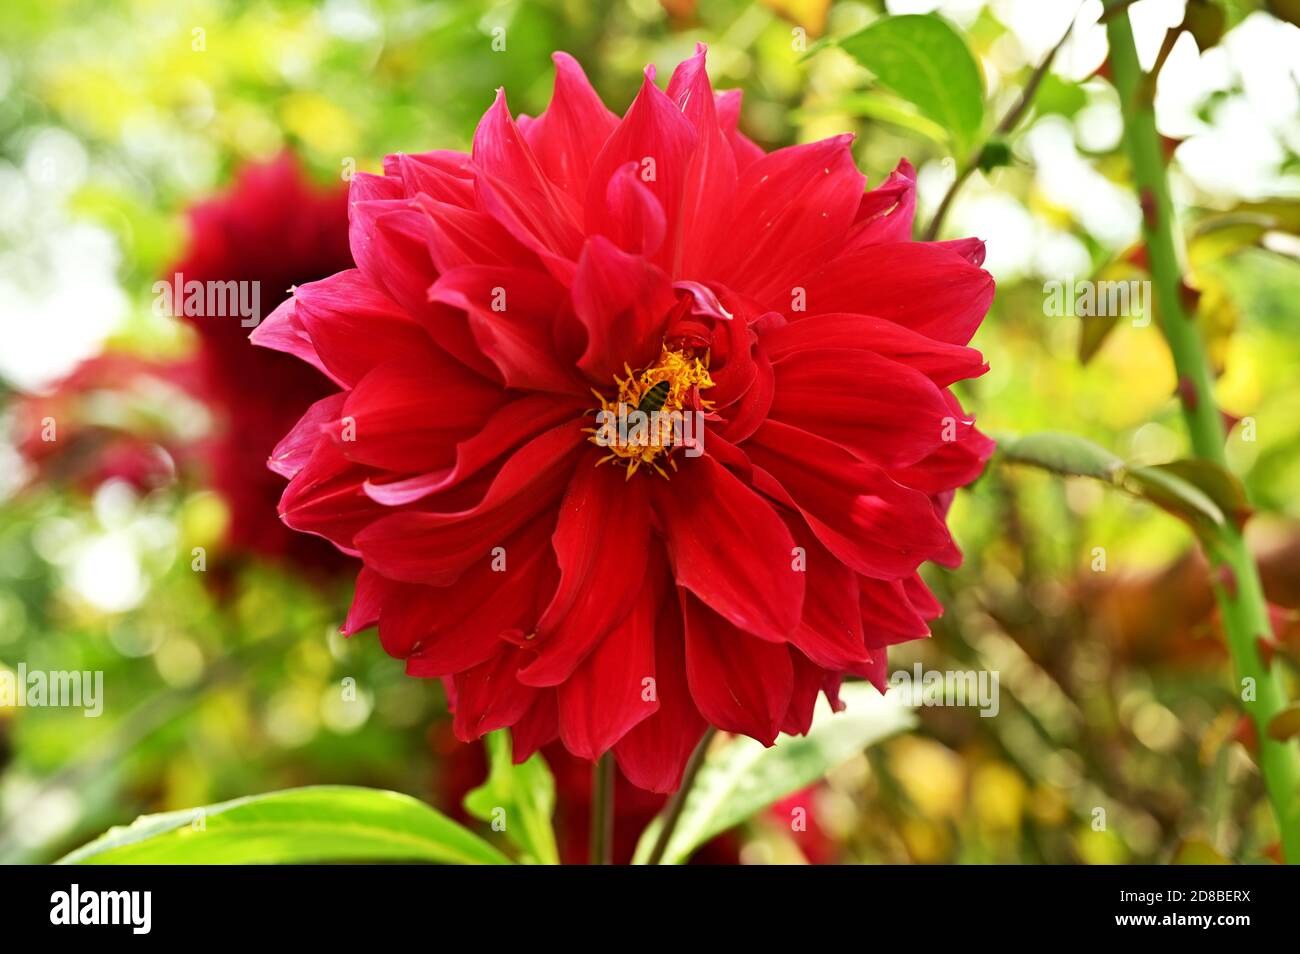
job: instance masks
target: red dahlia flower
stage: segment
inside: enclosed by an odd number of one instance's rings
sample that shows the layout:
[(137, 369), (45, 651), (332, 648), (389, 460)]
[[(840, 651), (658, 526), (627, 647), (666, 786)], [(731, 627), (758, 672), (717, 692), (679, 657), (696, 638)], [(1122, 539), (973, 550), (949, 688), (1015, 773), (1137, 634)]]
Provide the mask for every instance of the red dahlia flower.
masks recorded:
[[(271, 557), (287, 556), (308, 564), (341, 562), (331, 548), (286, 530), (274, 516), (283, 481), (266, 470), (266, 460), (279, 439), (314, 402), (335, 390), (329, 380), (316, 370), (286, 356), (250, 346), (239, 316), (189, 315), (184, 319), (199, 333), (197, 392), (216, 414), (214, 436), (202, 450), (210, 484), (226, 499), (232, 513), (228, 539), (232, 548)], [(268, 312), (287, 297), (293, 285), (313, 281), (350, 267), (346, 187), (319, 189), (309, 181), (294, 158), (288, 153), (273, 161), (244, 167), (230, 190), (189, 209), (190, 241), (183, 257), (164, 273), (163, 280), (172, 283), (178, 273), (185, 282), (258, 282), (260, 302)]]
[[(884, 684), (887, 645), (925, 635), (940, 607), (916, 574), (921, 562), (960, 560), (944, 521), (953, 490), (977, 477), (991, 449), (947, 388), (986, 369), (979, 353), (966, 347), (994, 293), (978, 241), (911, 243), (914, 177), (906, 162), (880, 187), (866, 194), (845, 136), (765, 154), (736, 130), (740, 94), (711, 91), (702, 48), (660, 91), (651, 72), (622, 120), (604, 108), (575, 61), (558, 53), (554, 100), (540, 118), (513, 120), (500, 93), (476, 130), (472, 152), (389, 156), (384, 175), (353, 179), (349, 227), (356, 268), (303, 287), (254, 333), (255, 342), (295, 354), (329, 374), (340, 390), (315, 404), (277, 448), (270, 466), (290, 479), (280, 509), (289, 526), (323, 536), (364, 561), (345, 632), (378, 623), (380, 642), (416, 676), (445, 678), (460, 739), (511, 726), (518, 760), (558, 737), (572, 754), (591, 760), (611, 749), (631, 782), (656, 792), (673, 790), (707, 723), (771, 744), (779, 732), (805, 733), (820, 691), (834, 701), (846, 673)], [(641, 410), (705, 421), (702, 430), (652, 425), (619, 430), (592, 412)]]

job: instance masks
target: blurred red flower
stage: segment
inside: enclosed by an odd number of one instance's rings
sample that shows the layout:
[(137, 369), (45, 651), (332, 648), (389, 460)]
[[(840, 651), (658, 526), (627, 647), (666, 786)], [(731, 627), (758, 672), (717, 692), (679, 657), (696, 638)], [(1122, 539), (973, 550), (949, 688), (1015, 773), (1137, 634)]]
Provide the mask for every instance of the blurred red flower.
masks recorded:
[(193, 437), (175, 426), (174, 415), (156, 413), (159, 403), (174, 411), (179, 401), (192, 398), (193, 364), (152, 360), (128, 355), (105, 354), (82, 362), (47, 394), (23, 395), (12, 406), (16, 447), (41, 481), (68, 484), (87, 494), (109, 479), (123, 480), (140, 491), (149, 491), (170, 482), (190, 459)]
[[(912, 243), (914, 180), (906, 163), (871, 193), (854, 164), (848, 135), (766, 154), (737, 131), (739, 93), (712, 93), (701, 48), (660, 91), (651, 72), (622, 120), (605, 109), (574, 60), (558, 53), (554, 99), (540, 118), (513, 120), (501, 94), (480, 122), (471, 152), (389, 156), (382, 176), (358, 175), (351, 185), (350, 232), (356, 268), (303, 287), (253, 333), (255, 342), (297, 355), (329, 375), (340, 390), (316, 403), (277, 448), (271, 465), (289, 479), (280, 510), (290, 527), (323, 536), (364, 560), (346, 632), (378, 623), (381, 642), (413, 675), (445, 678), (462, 740), (510, 725), (518, 760), (558, 737), (572, 754), (591, 760), (612, 749), (623, 772), (640, 788), (673, 791), (707, 723), (771, 744), (779, 732), (807, 732), (820, 691), (835, 703), (846, 673), (884, 684), (887, 645), (923, 636), (941, 609), (916, 572), (927, 559), (951, 566), (961, 559), (944, 523), (953, 490), (977, 477), (992, 448), (947, 388), (987, 369), (979, 353), (967, 347), (994, 294), (980, 242)], [(656, 423), (627, 431), (611, 426), (609, 414), (660, 410)], [(705, 428), (662, 427), (663, 413)]]
[[(141, 490), (151, 489), (188, 470), (223, 496), (231, 510), (228, 544), (234, 552), (290, 558), (307, 565), (339, 566), (348, 561), (331, 546), (285, 529), (275, 513), (283, 482), (265, 464), (278, 439), (315, 401), (335, 390), (328, 378), (293, 358), (251, 346), (239, 315), (186, 315), (181, 294), (168, 304), (198, 333), (197, 354), (184, 360), (156, 360), (110, 353), (83, 363), (45, 395), (29, 396), (17, 403), (15, 416), (20, 449), (45, 480), (65, 481), (88, 491), (111, 478), (125, 479)], [(311, 184), (292, 155), (286, 153), (273, 161), (244, 167), (230, 189), (189, 209), (190, 236), (183, 257), (165, 271), (161, 282), (182, 289), (191, 282), (256, 283), (260, 304), (268, 310), (283, 301), (294, 284), (313, 281), (350, 266), (346, 187), (321, 189)], [(208, 409), (209, 429), (176, 426), (177, 404), (186, 400)]]
[[(285, 356), (249, 345), (248, 330), (236, 316), (188, 316), (184, 318), (199, 333), (198, 390), (219, 418), (204, 454), (209, 484), (225, 498), (232, 512), (228, 541), (233, 549), (274, 557), (286, 556), (304, 563), (340, 563), (333, 549), (286, 530), (273, 513), (283, 484), (265, 465), (280, 436), (317, 400), (335, 390), (327, 378), (314, 369)], [(163, 276), (166, 281), (178, 274), (187, 282), (256, 282), (261, 304), (268, 312), (288, 296), (293, 286), (321, 279), (352, 265), (347, 232), (347, 188), (319, 188), (310, 182), (291, 153), (270, 162), (245, 166), (231, 189), (189, 209), (190, 240), (184, 255)]]

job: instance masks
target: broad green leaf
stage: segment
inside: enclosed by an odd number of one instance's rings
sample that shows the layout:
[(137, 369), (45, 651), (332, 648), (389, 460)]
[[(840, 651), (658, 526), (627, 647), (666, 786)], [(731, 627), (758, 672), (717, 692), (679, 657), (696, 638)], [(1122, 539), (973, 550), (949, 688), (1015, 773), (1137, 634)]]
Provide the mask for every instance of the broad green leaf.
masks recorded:
[(60, 860), (60, 864), (282, 864), (343, 861), (394, 861), (462, 864), (510, 864), (509, 859), (473, 833), (418, 800), (400, 793), (350, 786), (317, 786), (277, 791), (198, 808), (144, 816), (128, 826), (117, 827)]
[(946, 129), (959, 149), (959, 157), (964, 161), (973, 150), (983, 123), (984, 83), (978, 64), (961, 37), (947, 22), (936, 14), (891, 16), (879, 19), (860, 31), (840, 41), (839, 45), (876, 76), (880, 83), (914, 105), (926, 116)]
[[(683, 810), (663, 858), (665, 864), (680, 864), (708, 840), (748, 819), (785, 796), (813, 784), (831, 770), (873, 744), (914, 724), (914, 715), (893, 697), (883, 697), (868, 684), (855, 683), (843, 686), (841, 696), (847, 708), (834, 714), (824, 699), (820, 700), (813, 726), (806, 737), (782, 735), (771, 749), (748, 737), (734, 737), (721, 748), (710, 753), (686, 799)], [(662, 814), (647, 827), (637, 846), (633, 863), (646, 863), (664, 822)]]
[(1086, 476), (1113, 482), (1123, 470), (1123, 461), (1103, 448), (1079, 436), (1058, 432), (1043, 432), (999, 442), (999, 453), (1006, 459), (1035, 466), (1068, 476)]
[(511, 739), (506, 729), (489, 734), (485, 739), (489, 763), (489, 776), (485, 783), (466, 795), (463, 805), (470, 814), (499, 828), (513, 844), (518, 847), (529, 863), (560, 864), (552, 822), (555, 805), (555, 782), (547, 764), (540, 754), (535, 754), (521, 765), (513, 765)]

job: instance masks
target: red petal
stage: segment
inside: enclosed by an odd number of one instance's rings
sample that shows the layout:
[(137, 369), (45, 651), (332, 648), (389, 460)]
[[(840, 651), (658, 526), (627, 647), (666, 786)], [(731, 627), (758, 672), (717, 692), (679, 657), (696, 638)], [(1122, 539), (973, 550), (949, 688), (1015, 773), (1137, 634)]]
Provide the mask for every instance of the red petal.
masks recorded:
[(537, 514), (552, 505), (567, 484), (580, 447), (584, 446), (579, 429), (572, 424), (563, 424), (535, 438), (509, 458), (498, 473), (481, 502), (467, 510), (451, 513), (404, 512), (389, 515), (374, 522), (356, 537), (356, 545), (364, 555), (365, 562), (392, 579), (442, 586), (454, 581), (476, 560), (490, 561), (490, 550)]
[(548, 690), (538, 693), (533, 705), (514, 725), (511, 730), (512, 744), (512, 761), (516, 764), (522, 764), (541, 748), (558, 738), (558, 725), (556, 692)]
[(830, 670), (846, 670), (870, 658), (864, 641), (862, 614), (859, 607), (859, 576), (830, 553), (796, 514), (787, 521), (797, 542), (804, 550), (805, 573), (807, 580), (803, 615), (790, 640), (800, 651), (819, 666)]
[(359, 572), (355, 584), (354, 596), (347, 616), (340, 630), (344, 635), (351, 636), (378, 623), (383, 603), (398, 585), (367, 567), (363, 566)]
[[(382, 290), (412, 316), (426, 318), (430, 310), (425, 291), (438, 274), (429, 252), (432, 229), (429, 217), (422, 211), (413, 208), (403, 199), (398, 209), (383, 212), (375, 217), (371, 243), (376, 260), (382, 263), (379, 282), (367, 274), (374, 286)], [(363, 212), (367, 205), (386, 206), (391, 203), (361, 203)]]
[(295, 292), (296, 318), (308, 335), (330, 376), (349, 387), (354, 386), (363, 376), (388, 358), (412, 348), (427, 348), (430, 340), (424, 329), (394, 302), (368, 282), (357, 269), (351, 269), (324, 280), (299, 286)]
[(634, 163), (628, 163), (618, 169), (610, 179), (605, 198), (606, 205), (604, 214), (599, 220), (601, 233), (613, 241), (619, 248), (636, 255), (652, 256), (660, 249), (665, 237), (666, 225), (664, 211), (655, 195), (638, 174), (638, 166)]
[(473, 209), (466, 209), (431, 199), (426, 195), (417, 195), (414, 201), (428, 217), (428, 250), (431, 259), (439, 273), (468, 265), (497, 265), (509, 267), (541, 267), (537, 255), (520, 243), (498, 222), (486, 213)]
[(684, 637), (681, 614), (676, 593), (670, 591), (659, 614), (655, 630), (655, 692), (659, 706), (658, 711), (636, 725), (614, 747), (618, 765), (628, 779), (639, 788), (662, 793), (674, 791), (679, 786), (685, 766), (707, 726), (692, 700), (686, 677)]
[(705, 67), (705, 46), (697, 43), (697, 54), (676, 67), (668, 87), (668, 95), (694, 125), (699, 139), (686, 172), (678, 231), (671, 238), (673, 243), (672, 272), (674, 276), (692, 276), (704, 273), (715, 256), (716, 247), (733, 225), (731, 215), (738, 179), (736, 158), (718, 118), (714, 96)]
[(317, 353), (309, 335), (296, 316), (296, 301), (291, 297), (283, 302), (251, 332), (249, 339), (254, 345), (296, 356), (321, 371), (342, 387), (343, 382), (332, 376)]
[(909, 600), (902, 580), (877, 580), (864, 577), (859, 579), (860, 591), (860, 612), (867, 644), (874, 647), (890, 645), (928, 636), (930, 632), (928, 625)]
[(677, 583), (689, 590), (733, 624), (765, 640), (783, 642), (799, 623), (804, 593), (804, 575), (792, 568), (793, 542), (790, 532), (771, 505), (708, 455), (684, 460), (670, 481), (654, 483), (654, 499)]
[(791, 649), (790, 654), (793, 670), (793, 686), (790, 702), (782, 722), (781, 731), (791, 735), (806, 735), (812, 724), (817, 699), (827, 675), (826, 671), (810, 661), (798, 650)]
[(764, 156), (744, 171), (736, 188), (736, 207), (728, 227), (731, 234), (745, 236), (745, 240), (719, 247), (727, 251), (715, 260), (716, 278), (729, 287), (764, 303), (784, 299), (783, 311), (790, 308), (795, 287), (804, 285), (803, 278), (827, 256), (827, 248), (838, 248), (853, 221), (863, 193), (865, 178), (857, 169), (849, 147), (852, 137), (845, 135), (822, 141), (785, 148)]
[(521, 684), (514, 676), (527, 652), (502, 643), (502, 650), (493, 658), (454, 677), (455, 697), (453, 729), (457, 737), (463, 741), (474, 741), (488, 732), (513, 725), (527, 713), (537, 698), (538, 690)]
[(317, 443), (323, 439), (323, 429), (339, 421), (347, 392), (339, 392), (314, 403), (294, 427), (274, 448), (268, 461), (268, 468), (287, 479), (291, 479), (306, 466)]
[(348, 198), (349, 244), (353, 260), (365, 276), (377, 287), (384, 287), (382, 274), (383, 260), (377, 257), (373, 244), (376, 218), (380, 215), (393, 210), (403, 208), (406, 204), (402, 181), (396, 178), (359, 172), (350, 178)]
[(602, 236), (593, 236), (584, 246), (572, 288), (573, 305), (578, 319), (587, 332), (586, 350), (577, 363), (592, 382), (607, 387), (616, 373), (622, 375), (625, 363), (634, 368), (643, 367), (658, 357), (667, 315), (674, 302), (671, 286), (662, 270), (641, 257), (623, 252)]
[(473, 168), (471, 157), (461, 152), (449, 151), (433, 151), (419, 154), (400, 153), (384, 157), (384, 174), (402, 180), (403, 194), (410, 200), (422, 195), (440, 203), (448, 203), (468, 210), (474, 206)]
[(916, 201), (915, 170), (907, 160), (903, 158), (884, 183), (862, 197), (856, 220), (846, 244), (849, 248), (888, 243), (911, 241)]
[(650, 524), (646, 478), (626, 480), (624, 470), (611, 466), (593, 466), (598, 456), (593, 450), (580, 459), (563, 501), (552, 542), (560, 568), (560, 583), (538, 625), (537, 660), (519, 674), (522, 681), (535, 686), (556, 685), (566, 680), (606, 634), (627, 615), (637, 600), (645, 573)]
[(506, 398), (501, 390), (428, 344), (422, 349), (413, 349), (371, 370), (347, 396), (339, 426), (331, 435), (339, 444), (345, 456), (358, 463), (399, 472), (418, 472), (451, 465), (457, 443), (478, 430), (483, 422)]
[(734, 154), (738, 171), (743, 172), (753, 163), (765, 155), (762, 149), (738, 130), (738, 125), (742, 103), (742, 90), (728, 90), (717, 93), (715, 97), (715, 104), (720, 123)]
[(550, 265), (575, 258), (581, 241), (577, 204), (548, 178), (510, 115), (503, 90), (499, 90), (493, 106), (485, 113), (475, 133), (472, 154), (477, 173), (476, 184), (480, 206), (500, 222), (516, 239), (539, 254)]
[(475, 340), (501, 374), (507, 386), (522, 389), (579, 394), (586, 390), (556, 356), (553, 327), (564, 300), (563, 288), (543, 272), (485, 266), (467, 266), (444, 273), (428, 291), (429, 299), (464, 311)]
[(923, 619), (930, 620), (940, 617), (944, 611), (943, 606), (933, 594), (919, 575), (915, 575), (904, 580), (904, 588), (910, 602)]
[[(967, 485), (979, 477), (996, 446), (994, 441), (970, 425), (957, 430), (957, 440), (946, 442), (924, 459), (912, 466), (898, 470), (894, 476), (899, 480), (924, 492), (934, 495)], [(969, 419), (951, 392), (944, 392), (951, 416), (968, 424)]]
[(610, 181), (627, 163), (634, 163), (642, 180), (657, 199), (664, 212), (666, 233), (671, 239), (660, 251), (656, 261), (665, 265), (672, 236), (676, 235), (686, 169), (697, 136), (690, 122), (663, 92), (656, 87), (648, 73), (630, 109), (605, 144), (593, 166), (587, 192), (585, 229), (587, 234), (608, 233), (605, 221), (606, 197)]
[(458, 485), (507, 452), (566, 420), (575, 419), (584, 407), (567, 399), (535, 393), (510, 402), (493, 413), (480, 430), (456, 446), (454, 466), (440, 469), (401, 480), (378, 483), (368, 480), (363, 489), (371, 499), (386, 506), (399, 506), (411, 503)]
[(841, 447), (796, 428), (768, 420), (743, 446), (755, 465), (755, 487), (779, 501), (798, 508), (823, 544), (842, 561), (862, 574), (890, 580), (912, 574), (920, 564), (943, 550), (950, 542), (948, 531), (927, 496), (894, 482), (882, 469), (858, 459)]
[(558, 689), (560, 736), (569, 752), (579, 757), (594, 760), (605, 753), (637, 724), (660, 709), (655, 688), (654, 643), (656, 607), (662, 594), (661, 575), (647, 573), (628, 615), (602, 639), (595, 649)]
[(969, 426), (954, 416), (938, 387), (918, 371), (868, 351), (835, 349), (798, 351), (775, 363), (775, 392), (769, 413), (770, 418), (805, 430), (853, 451), (858, 457), (887, 468), (908, 467), (941, 447), (948, 432), (961, 435)]
[(618, 124), (618, 117), (604, 106), (577, 61), (567, 53), (558, 52), (551, 54), (557, 70), (550, 105), (528, 128), (525, 137), (549, 179), (580, 203), (585, 199), (587, 183), (593, 161)]
[(936, 340), (891, 321), (864, 315), (832, 313), (809, 316), (764, 330), (759, 339), (763, 350), (774, 363), (802, 350), (827, 348), (836, 349), (848, 348), (870, 351), (906, 365), (926, 375), (938, 386), (945, 387), (958, 380), (976, 377), (989, 369), (977, 350)]
[[(937, 244), (903, 243), (871, 246), (839, 256), (798, 284), (805, 287), (807, 314), (848, 312), (868, 314), (893, 321), (936, 339), (960, 345), (967, 344), (987, 312), (994, 293), (993, 277), (956, 253)], [(774, 294), (767, 305), (790, 315), (791, 301), (788, 294)]]
[(348, 551), (354, 550), (354, 535), (384, 511), (361, 492), (361, 485), (372, 472), (347, 460), (333, 442), (322, 440), (315, 446), (307, 462), (286, 487), (280, 501), (279, 510), (284, 523), (294, 530), (320, 535)]
[(793, 673), (788, 647), (757, 639), (733, 626), (694, 597), (683, 592), (682, 597), (685, 613), (687, 677), (692, 697), (703, 716), (718, 728), (751, 736), (766, 745), (774, 743), (789, 704), (793, 687)]
[(554, 563), (548, 540), (552, 523), (546, 514), (503, 542), (500, 552), (501, 561), (482, 562), (469, 567), (454, 585), (437, 587), (403, 584), (402, 594), (386, 603), (380, 622), (380, 637), (386, 651), (394, 657), (407, 659), (407, 673), (419, 677), (443, 676), (462, 671), (488, 659), (509, 633), (534, 630), (543, 588), (554, 584)]

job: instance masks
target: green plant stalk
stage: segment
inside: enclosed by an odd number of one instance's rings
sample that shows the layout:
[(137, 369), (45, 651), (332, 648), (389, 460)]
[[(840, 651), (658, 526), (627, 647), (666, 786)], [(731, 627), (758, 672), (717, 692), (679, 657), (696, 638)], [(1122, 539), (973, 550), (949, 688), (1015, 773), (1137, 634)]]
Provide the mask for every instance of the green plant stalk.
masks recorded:
[(615, 762), (612, 752), (606, 752), (593, 765), (591, 810), (589, 836), (589, 864), (594, 865), (612, 865), (614, 817)]
[[(1154, 79), (1140, 70), (1128, 13), (1111, 16), (1107, 23), (1112, 74), (1121, 99), (1125, 138), (1144, 215), (1144, 232), (1160, 324), (1170, 348), (1179, 380), (1179, 393), (1195, 456), (1226, 467), (1225, 433), (1213, 393), (1212, 375), (1200, 333), (1184, 303), (1182, 270), (1175, 238), (1173, 208), (1154, 111)], [(1289, 863), (1300, 863), (1300, 766), (1294, 744), (1269, 738), (1267, 725), (1287, 705), (1279, 670), (1263, 659), (1258, 642), (1273, 636), (1258, 570), (1238, 527), (1230, 521), (1206, 546), (1213, 571), (1214, 591), (1239, 685), (1251, 679), (1256, 689), (1254, 701), (1242, 701), (1258, 735), (1260, 769), (1277, 818), (1284, 857)]]
[(678, 789), (671, 797), (666, 807), (664, 816), (665, 820), (646, 863), (650, 865), (660, 865), (680, 819), (687, 799), (705, 759), (708, 750), (717, 732), (716, 727), (710, 725), (692, 753), (684, 770), (682, 779)]

